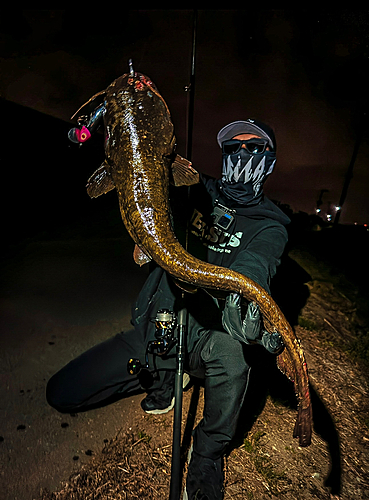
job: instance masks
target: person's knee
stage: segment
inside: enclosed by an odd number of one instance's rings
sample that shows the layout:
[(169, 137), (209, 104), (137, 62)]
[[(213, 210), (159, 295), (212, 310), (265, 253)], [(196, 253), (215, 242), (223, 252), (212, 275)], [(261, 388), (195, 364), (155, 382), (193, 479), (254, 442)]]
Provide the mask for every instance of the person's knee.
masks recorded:
[(202, 357), (208, 367), (209, 366), (216, 367), (223, 372), (226, 373), (228, 378), (236, 380), (242, 378), (246, 378), (249, 370), (249, 366), (246, 361), (244, 356), (242, 344), (228, 335), (222, 332), (214, 332), (202, 353)]
[(70, 400), (70, 395), (68, 390), (61, 380), (60, 371), (50, 378), (47, 384), (46, 389), (46, 399), (49, 405), (58, 411), (62, 413), (66, 413), (74, 411), (73, 405)]
[(232, 352), (227, 355), (221, 356), (219, 360), (228, 376), (229, 380), (233, 380), (236, 382), (240, 380), (247, 380), (247, 375), (250, 369), (244, 359), (240, 357), (236, 357), (232, 356)]

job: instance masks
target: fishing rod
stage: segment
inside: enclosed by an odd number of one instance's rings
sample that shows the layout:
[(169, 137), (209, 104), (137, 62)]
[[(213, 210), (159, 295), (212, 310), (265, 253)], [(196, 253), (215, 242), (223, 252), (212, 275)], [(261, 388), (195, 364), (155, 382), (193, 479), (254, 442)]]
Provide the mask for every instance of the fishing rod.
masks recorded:
[(197, 20), (197, 10), (194, 11), (193, 28), (192, 53), (191, 60), (191, 67), (190, 80), (189, 85), (185, 87), (185, 91), (188, 92), (188, 102), (187, 125), (186, 157), (188, 161), (192, 161), (192, 154), (193, 132), (194, 110), (195, 81), (195, 73), (196, 51), (196, 42)]
[[(181, 467), (181, 435), (182, 413), (183, 391), (183, 382), (185, 351), (185, 338), (187, 331), (187, 311), (185, 305), (185, 295), (182, 291), (180, 306), (178, 316), (177, 342), (175, 388), (174, 392), (175, 400), (173, 427), (172, 458), (170, 493), (169, 500), (180, 500), (182, 474)], [(190, 80), (188, 86), (184, 88), (188, 93), (187, 126), (186, 155), (187, 160), (191, 161), (192, 157), (193, 124), (194, 110), (195, 70), (196, 48), (197, 12), (195, 8), (193, 16), (192, 48)], [(187, 221), (186, 238), (185, 249), (187, 250), (188, 245), (188, 223)], [(189, 194), (190, 186), (188, 186), (188, 198)]]

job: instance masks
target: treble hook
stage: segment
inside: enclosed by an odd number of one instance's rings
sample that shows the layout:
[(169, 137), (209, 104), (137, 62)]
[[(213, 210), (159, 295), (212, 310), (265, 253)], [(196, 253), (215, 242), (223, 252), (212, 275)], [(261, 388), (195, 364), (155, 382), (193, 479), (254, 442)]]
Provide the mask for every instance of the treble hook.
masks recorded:
[(134, 72), (132, 59), (129, 59), (129, 72), (131, 77), (134, 77), (135, 76), (135, 72)]

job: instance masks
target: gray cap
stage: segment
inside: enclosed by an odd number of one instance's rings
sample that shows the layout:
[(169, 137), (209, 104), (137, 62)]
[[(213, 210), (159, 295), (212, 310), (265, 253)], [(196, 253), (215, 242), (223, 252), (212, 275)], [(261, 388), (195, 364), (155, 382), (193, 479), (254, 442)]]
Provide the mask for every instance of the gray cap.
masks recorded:
[(220, 147), (221, 147), (223, 142), (229, 140), (238, 135), (243, 134), (254, 134), (264, 138), (268, 139), (272, 150), (276, 151), (276, 143), (274, 133), (272, 129), (267, 125), (257, 120), (252, 119), (248, 119), (245, 121), (236, 121), (229, 124), (222, 128), (219, 132), (217, 136), (217, 140)]

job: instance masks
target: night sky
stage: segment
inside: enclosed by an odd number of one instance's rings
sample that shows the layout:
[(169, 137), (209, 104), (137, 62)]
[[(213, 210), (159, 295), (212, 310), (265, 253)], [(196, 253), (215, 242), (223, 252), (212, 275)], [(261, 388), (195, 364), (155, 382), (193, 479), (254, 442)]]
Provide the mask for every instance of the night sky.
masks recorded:
[[(368, 120), (369, 56), (369, 10), (268, 10), (252, 7), (243, 10), (199, 10), (197, 23), (193, 139), (193, 164), (199, 171), (216, 176), (220, 175), (221, 155), (216, 140), (217, 131), (230, 121), (256, 117), (275, 128), (278, 146), (276, 170), (266, 184), (265, 191), (270, 198), (290, 205), (295, 211), (314, 212), (320, 192), (324, 189), (323, 212), (331, 205), (338, 205), (346, 173), (357, 141), (359, 148), (347, 197), (340, 218), (341, 223), (369, 223)], [(101, 7), (82, 10), (10, 10), (1, 12), (1, 63), (0, 90), (2, 98), (67, 122), (80, 105), (128, 70), (128, 59), (132, 57), (135, 70), (150, 75), (169, 106), (176, 132), (179, 153), (184, 155), (186, 150), (187, 112), (188, 97), (184, 89), (190, 78), (193, 23), (193, 10), (107, 10)], [(97, 166), (91, 164), (91, 174)]]

